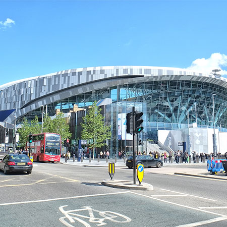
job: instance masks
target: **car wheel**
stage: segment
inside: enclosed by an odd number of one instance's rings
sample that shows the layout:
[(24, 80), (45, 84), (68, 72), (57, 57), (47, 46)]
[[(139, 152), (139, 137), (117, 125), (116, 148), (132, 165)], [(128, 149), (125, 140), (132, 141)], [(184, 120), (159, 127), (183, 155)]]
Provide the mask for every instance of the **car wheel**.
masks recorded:
[(9, 172), (6, 170), (6, 166), (4, 166), (4, 171), (3, 169), (4, 174), (7, 174)]
[(156, 165), (157, 168), (161, 168), (161, 162), (157, 162)]
[(33, 172), (31, 171), (27, 171), (27, 174), (31, 174)]
[(132, 166), (128, 166), (129, 169), (132, 169)]

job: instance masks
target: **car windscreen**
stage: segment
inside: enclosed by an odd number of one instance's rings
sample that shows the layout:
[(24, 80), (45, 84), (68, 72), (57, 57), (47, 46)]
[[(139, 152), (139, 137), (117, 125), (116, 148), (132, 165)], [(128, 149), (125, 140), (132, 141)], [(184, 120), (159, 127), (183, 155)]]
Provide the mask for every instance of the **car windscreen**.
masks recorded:
[(29, 157), (25, 155), (10, 155), (9, 158), (10, 161), (18, 162), (22, 162), (20, 161), (24, 162), (23, 161), (26, 162), (30, 161)]

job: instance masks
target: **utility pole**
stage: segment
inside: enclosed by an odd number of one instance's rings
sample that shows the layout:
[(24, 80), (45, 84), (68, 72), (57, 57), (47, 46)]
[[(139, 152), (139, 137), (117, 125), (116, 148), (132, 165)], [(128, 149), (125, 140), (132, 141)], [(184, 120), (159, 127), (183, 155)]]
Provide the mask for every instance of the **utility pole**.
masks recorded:
[(13, 139), (13, 152), (17, 151), (16, 150), (16, 115), (14, 112), (14, 118), (15, 116), (14, 122), (14, 126)]
[(216, 141), (215, 126), (215, 120), (214, 107), (214, 103), (215, 105), (214, 100), (214, 96), (217, 94), (212, 94), (213, 104), (213, 147), (214, 159), (216, 159), (217, 155), (217, 145)]

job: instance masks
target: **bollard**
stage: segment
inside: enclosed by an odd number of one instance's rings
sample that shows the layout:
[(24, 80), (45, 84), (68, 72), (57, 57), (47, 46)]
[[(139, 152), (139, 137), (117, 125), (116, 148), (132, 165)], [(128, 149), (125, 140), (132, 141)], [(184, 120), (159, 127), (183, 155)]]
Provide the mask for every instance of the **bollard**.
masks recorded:
[(115, 163), (117, 163), (117, 156), (115, 154)]
[(81, 162), (83, 162), (83, 154), (81, 157)]
[(196, 163), (199, 163), (199, 157), (197, 155), (196, 159)]
[(73, 162), (75, 162), (75, 154), (73, 154)]
[(203, 156), (202, 159), (203, 163), (205, 163), (205, 156)]
[(124, 164), (126, 161), (126, 157), (124, 157)]
[(173, 163), (173, 157), (171, 157), (171, 163)]
[(65, 153), (65, 163), (67, 163), (67, 155)]
[(191, 163), (191, 156), (189, 156), (189, 163)]
[(164, 157), (162, 155), (161, 160), (163, 163), (164, 161)]
[(106, 155), (106, 164), (108, 161), (108, 157)]
[(181, 156), (179, 159), (180, 164), (181, 163), (183, 163), (183, 160)]
[(115, 173), (115, 163), (111, 162), (107, 165), (109, 165), (109, 174), (112, 181), (112, 179)]
[(89, 162), (91, 162), (91, 155), (89, 153)]
[(98, 163), (100, 160), (100, 154), (98, 154)]

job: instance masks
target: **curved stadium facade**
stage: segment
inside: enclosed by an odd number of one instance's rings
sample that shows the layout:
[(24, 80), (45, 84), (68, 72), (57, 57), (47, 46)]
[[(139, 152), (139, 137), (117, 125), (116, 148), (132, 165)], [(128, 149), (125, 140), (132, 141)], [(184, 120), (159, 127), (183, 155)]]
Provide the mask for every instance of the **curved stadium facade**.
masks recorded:
[[(23, 118), (32, 119), (37, 115), (41, 120), (43, 108), (50, 116), (54, 116), (59, 110), (70, 117), (70, 126), (74, 140), (80, 137), (80, 124), (82, 116), (86, 115), (86, 110), (94, 101), (98, 101), (98, 105), (102, 107), (102, 112), (105, 117), (105, 123), (111, 125), (112, 135), (109, 145), (111, 153), (116, 152), (120, 145), (124, 149), (130, 145), (130, 139), (125, 132), (125, 119), (126, 113), (131, 112), (133, 105), (137, 111), (143, 111), (144, 129), (139, 137), (144, 141), (151, 140), (160, 141), (159, 131), (164, 131), (170, 133), (171, 130), (186, 130), (196, 123), (196, 127), (201, 129), (206, 129), (214, 127), (220, 131), (225, 131), (227, 127), (227, 110), (227, 80), (223, 78), (187, 70), (175, 68), (136, 66), (114, 66), (112, 67), (97, 67), (73, 69), (17, 81), (0, 86), (0, 110), (16, 109), (15, 114), (11, 114), (6, 121), (12, 124), (16, 117), (18, 125)], [(172, 138), (172, 144), (177, 142)]]

